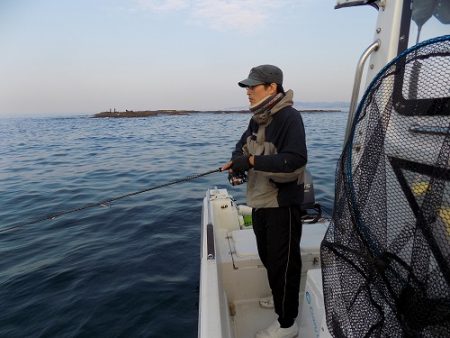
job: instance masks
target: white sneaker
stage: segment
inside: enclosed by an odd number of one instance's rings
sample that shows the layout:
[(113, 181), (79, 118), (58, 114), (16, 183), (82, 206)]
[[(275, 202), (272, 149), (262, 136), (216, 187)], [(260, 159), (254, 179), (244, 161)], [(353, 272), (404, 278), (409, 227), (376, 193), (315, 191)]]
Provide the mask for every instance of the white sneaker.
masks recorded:
[(294, 323), (291, 327), (287, 328), (281, 328), (279, 323), (276, 319), (269, 327), (263, 330), (257, 332), (255, 337), (258, 338), (293, 338), (298, 336), (298, 333), (299, 329), (297, 324), (295, 321)]
[(269, 297), (261, 298), (259, 301), (259, 303), (260, 307), (269, 309), (274, 308), (274, 301), (272, 296), (267, 296)]

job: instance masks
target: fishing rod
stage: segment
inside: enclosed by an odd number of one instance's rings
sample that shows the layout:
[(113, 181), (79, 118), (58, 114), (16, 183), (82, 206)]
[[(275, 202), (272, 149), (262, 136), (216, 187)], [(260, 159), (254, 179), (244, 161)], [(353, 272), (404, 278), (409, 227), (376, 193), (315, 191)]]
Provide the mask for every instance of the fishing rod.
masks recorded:
[(100, 206), (104, 207), (109, 205), (113, 202), (122, 199), (140, 194), (179, 183), (190, 181), (201, 177), (209, 175), (213, 173), (222, 172), (222, 167), (217, 169), (211, 170), (200, 174), (196, 174), (162, 184), (138, 191), (133, 192), (122, 195), (108, 199), (98, 202), (91, 203), (75, 208), (58, 212), (45, 216), (36, 219), (26, 223), (21, 224), (0, 229), (0, 234), (14, 230), (21, 227), (38, 223), (48, 220), (53, 220), (64, 215), (95, 207)]

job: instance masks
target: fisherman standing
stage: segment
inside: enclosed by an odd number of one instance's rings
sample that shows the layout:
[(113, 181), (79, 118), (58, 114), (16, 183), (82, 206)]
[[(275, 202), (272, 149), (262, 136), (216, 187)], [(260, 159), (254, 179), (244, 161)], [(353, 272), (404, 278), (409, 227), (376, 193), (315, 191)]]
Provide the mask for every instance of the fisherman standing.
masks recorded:
[(247, 204), (253, 208), (252, 214), (253, 226), (260, 258), (267, 270), (269, 284), (272, 291), (274, 308), (278, 318), (267, 328), (257, 332), (256, 338), (292, 338), (298, 334), (298, 326), (295, 320), (298, 314), (301, 259), (299, 246), (302, 228), (301, 221), (301, 206), (303, 199), (303, 179), (307, 156), (304, 126), (300, 113), (293, 106), (293, 90), (283, 91), (283, 73), (278, 67), (271, 65), (261, 65), (251, 69), (248, 78), (238, 83), (239, 86), (245, 88), (250, 102), (250, 110), (253, 114), (247, 129), (237, 143), (231, 158), (221, 169), (229, 171), (230, 182), (237, 182), (236, 177), (241, 177), (246, 171), (248, 175), (247, 192)]

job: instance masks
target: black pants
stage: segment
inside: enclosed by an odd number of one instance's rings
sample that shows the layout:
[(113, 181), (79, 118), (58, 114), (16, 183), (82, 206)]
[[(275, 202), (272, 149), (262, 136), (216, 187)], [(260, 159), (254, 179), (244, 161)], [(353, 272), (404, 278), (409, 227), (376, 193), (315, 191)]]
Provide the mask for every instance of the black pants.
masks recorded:
[(301, 211), (299, 207), (286, 207), (282, 208), (269, 208), (253, 209), (252, 217), (253, 219), (253, 228), (256, 236), (258, 252), (261, 260), (267, 270), (269, 284), (271, 288), (274, 301), (274, 307), (278, 317), (281, 327), (290, 327), (294, 322), (298, 314), (299, 298), (299, 290), (301, 270), (301, 258), (299, 245), (302, 231), (301, 216)]

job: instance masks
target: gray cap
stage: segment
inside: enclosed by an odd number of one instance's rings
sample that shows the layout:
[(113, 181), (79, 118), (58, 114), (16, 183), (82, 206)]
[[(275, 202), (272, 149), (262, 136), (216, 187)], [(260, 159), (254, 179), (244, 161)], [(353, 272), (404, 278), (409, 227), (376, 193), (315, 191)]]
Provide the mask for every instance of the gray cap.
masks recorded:
[(275, 83), (282, 85), (283, 81), (283, 74), (280, 68), (272, 65), (261, 65), (251, 69), (248, 78), (241, 81), (237, 84), (241, 87), (245, 87), (254, 86), (261, 84), (268, 83), (266, 84)]

